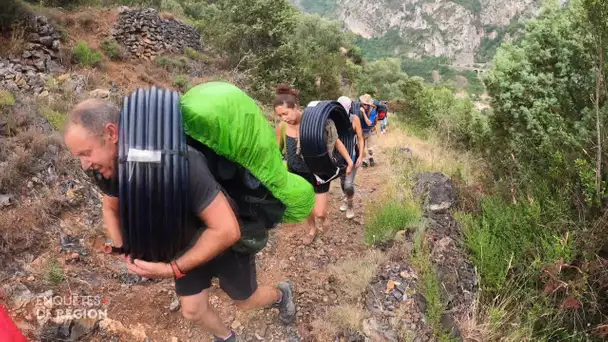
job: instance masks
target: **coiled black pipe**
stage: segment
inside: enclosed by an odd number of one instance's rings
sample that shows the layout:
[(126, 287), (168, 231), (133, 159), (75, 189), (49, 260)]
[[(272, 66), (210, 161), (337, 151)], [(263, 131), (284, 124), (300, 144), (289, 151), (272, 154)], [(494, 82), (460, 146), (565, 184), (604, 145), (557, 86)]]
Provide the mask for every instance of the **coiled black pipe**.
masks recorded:
[(347, 165), (347, 163), (338, 152), (335, 148), (332, 154), (333, 158), (329, 154), (327, 148), (327, 143), (324, 135), (326, 122), (329, 119), (333, 120), (337, 130), (339, 138), (345, 146), (350, 156), (355, 150), (355, 136), (347, 113), (343, 106), (337, 101), (320, 101), (311, 103), (304, 111), (300, 128), (300, 140), (301, 152), (305, 162), (311, 172), (319, 177), (324, 181), (329, 181), (345, 173)]
[(152, 261), (168, 261), (172, 259), (189, 244), (192, 234), (186, 232), (188, 173), (187, 148), (183, 127), (178, 92), (154, 88), (148, 89), (138, 89), (129, 96), (124, 98), (121, 116), (119, 138), (119, 179), (120, 219), (123, 238), (123, 250), (134, 258)]
[(361, 102), (357, 101), (353, 101), (350, 108), (349, 113), (350, 114), (358, 116), (360, 120), (364, 120), (363, 119), (361, 111)]

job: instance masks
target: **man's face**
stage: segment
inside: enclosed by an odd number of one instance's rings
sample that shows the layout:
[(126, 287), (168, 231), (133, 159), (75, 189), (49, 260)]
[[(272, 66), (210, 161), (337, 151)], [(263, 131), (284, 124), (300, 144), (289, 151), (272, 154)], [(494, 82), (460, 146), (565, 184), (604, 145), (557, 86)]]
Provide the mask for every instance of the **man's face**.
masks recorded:
[(97, 135), (93, 134), (85, 128), (77, 124), (71, 124), (66, 131), (65, 136), (65, 143), (73, 155), (79, 158), (82, 166), (85, 171), (92, 170), (96, 170), (107, 179), (114, 178), (117, 173), (118, 135), (118, 127), (113, 124), (107, 124), (103, 134)]

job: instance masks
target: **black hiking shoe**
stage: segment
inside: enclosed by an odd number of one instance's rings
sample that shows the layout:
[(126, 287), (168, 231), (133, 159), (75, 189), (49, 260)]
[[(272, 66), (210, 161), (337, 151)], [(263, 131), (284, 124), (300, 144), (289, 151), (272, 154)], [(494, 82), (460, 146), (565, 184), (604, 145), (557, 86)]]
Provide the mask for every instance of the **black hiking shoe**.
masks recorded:
[(296, 315), (296, 307), (294, 301), (291, 284), (287, 281), (277, 283), (277, 287), (282, 293), (282, 298), (278, 305), (280, 313), (279, 317), (282, 323), (287, 325), (293, 323)]
[(373, 167), (375, 164), (374, 159), (372, 158), (369, 159), (370, 167)]
[(222, 339), (216, 336), (214, 336), (214, 338), (213, 342), (237, 342), (236, 333), (233, 331), (231, 331), (231, 335), (226, 339)]

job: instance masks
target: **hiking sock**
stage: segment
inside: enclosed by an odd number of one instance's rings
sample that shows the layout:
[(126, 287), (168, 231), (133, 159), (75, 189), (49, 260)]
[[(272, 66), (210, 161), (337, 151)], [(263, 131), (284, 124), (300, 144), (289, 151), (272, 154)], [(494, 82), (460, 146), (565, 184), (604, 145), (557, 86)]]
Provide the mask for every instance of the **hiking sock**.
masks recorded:
[(222, 338), (214, 335), (214, 342), (229, 342), (236, 341), (236, 334), (235, 332), (231, 330), (229, 335), (226, 337)]

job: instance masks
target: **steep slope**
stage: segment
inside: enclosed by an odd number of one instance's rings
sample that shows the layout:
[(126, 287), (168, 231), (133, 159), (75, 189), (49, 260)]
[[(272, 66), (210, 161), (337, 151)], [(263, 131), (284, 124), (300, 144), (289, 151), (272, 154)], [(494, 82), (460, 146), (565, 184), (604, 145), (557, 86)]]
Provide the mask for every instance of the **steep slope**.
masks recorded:
[(515, 0), (506, 2), (499, 0), (406, 0), (402, 1), (390, 0), (293, 0), (294, 4), (303, 10), (331, 16), (345, 23), (346, 28), (366, 39), (376, 39), (389, 35), (395, 49), (390, 54), (415, 56), (420, 55), (449, 57), (459, 64), (472, 63), (476, 61), (485, 61), (493, 55), (493, 51), (498, 43), (511, 36), (521, 27), (524, 20), (535, 15), (540, 7), (540, 0)]

